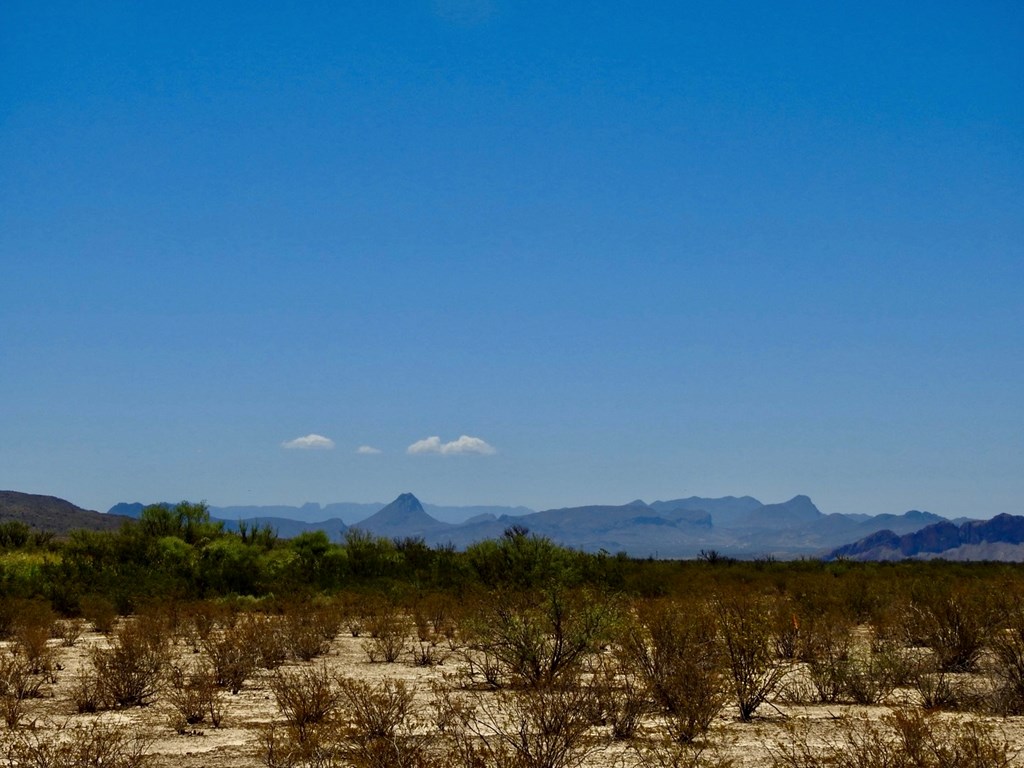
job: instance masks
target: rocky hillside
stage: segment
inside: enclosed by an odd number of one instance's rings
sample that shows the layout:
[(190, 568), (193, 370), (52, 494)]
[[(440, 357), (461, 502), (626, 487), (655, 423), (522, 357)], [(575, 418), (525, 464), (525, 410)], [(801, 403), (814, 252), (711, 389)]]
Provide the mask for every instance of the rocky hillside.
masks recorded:
[(969, 560), (990, 559), (1024, 561), (1024, 517), (1002, 514), (986, 521), (967, 521), (960, 525), (945, 521), (927, 526), (916, 532), (899, 535), (890, 530), (879, 531), (856, 542), (835, 549), (829, 554), (829, 559), (844, 558), (859, 560), (890, 560), (939, 558), (955, 560)]
[(73, 530), (82, 529), (97, 531), (118, 529), (128, 518), (116, 515), (111, 515), (83, 509), (63, 499), (51, 496), (30, 494), (13, 491), (0, 491), (0, 522), (17, 521), (24, 523), (37, 530), (48, 531), (58, 535), (65, 535)]

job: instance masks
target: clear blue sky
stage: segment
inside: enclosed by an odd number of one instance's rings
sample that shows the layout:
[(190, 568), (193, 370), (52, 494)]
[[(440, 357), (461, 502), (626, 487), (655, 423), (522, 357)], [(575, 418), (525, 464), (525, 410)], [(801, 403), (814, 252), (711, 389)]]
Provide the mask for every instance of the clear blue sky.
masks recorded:
[[(426, 501), (554, 506), (700, 495), (751, 494), (770, 502), (807, 492), (825, 512), (900, 512), (916, 507), (951, 516), (1024, 512), (1024, 10), (1020, 2), (538, 3), (486, 0), (354, 3), (8, 2), (0, 3), (0, 488), (51, 494), (100, 510), (122, 500), (206, 499), (214, 505), (387, 500), (408, 489)], [(286, 448), (286, 442), (311, 435), (328, 437), (334, 448)]]

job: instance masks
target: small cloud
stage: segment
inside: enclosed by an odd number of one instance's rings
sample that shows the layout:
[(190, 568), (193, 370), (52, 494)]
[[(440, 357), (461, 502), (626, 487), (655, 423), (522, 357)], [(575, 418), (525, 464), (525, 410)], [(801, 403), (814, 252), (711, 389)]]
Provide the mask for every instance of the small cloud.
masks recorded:
[(495, 448), (482, 439), (465, 435), (463, 435), (456, 440), (443, 444), (438, 436), (431, 436), (414, 443), (407, 448), (407, 453), (415, 455), (433, 453), (444, 455), (471, 453), (490, 455), (496, 453)]
[(356, 448), (356, 453), (362, 455), (375, 455), (380, 454), (383, 452), (379, 449), (368, 445), (363, 445)]
[(316, 434), (310, 434), (305, 436), (293, 439), (282, 443), (282, 447), (286, 449), (321, 450), (329, 450), (335, 447), (334, 441), (324, 436)]

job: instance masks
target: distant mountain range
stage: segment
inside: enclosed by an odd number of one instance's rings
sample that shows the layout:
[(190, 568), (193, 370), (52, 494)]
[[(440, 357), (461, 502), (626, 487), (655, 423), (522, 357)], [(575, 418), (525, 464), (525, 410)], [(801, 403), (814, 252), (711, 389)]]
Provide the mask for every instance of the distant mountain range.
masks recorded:
[[(945, 519), (931, 513), (913, 510), (902, 514), (862, 515), (823, 514), (807, 496), (799, 495), (785, 502), (765, 504), (750, 496), (713, 498), (692, 497), (646, 503), (640, 499), (621, 505), (594, 505), (534, 511), (521, 507), (444, 507), (422, 504), (412, 493), (404, 493), (388, 505), (345, 503), (322, 505), (246, 507), (210, 507), (211, 515), (231, 530), (243, 522), (252, 525), (271, 525), (283, 538), (293, 537), (305, 531), (322, 530), (339, 541), (350, 527), (388, 538), (418, 537), (433, 545), (451, 544), (461, 548), (484, 539), (500, 537), (506, 529), (515, 524), (560, 544), (589, 551), (625, 552), (636, 557), (687, 558), (712, 550), (735, 557), (773, 556), (783, 558), (802, 556), (862, 559), (926, 558), (1024, 560), (1024, 517), (1001, 515), (987, 521)], [(0, 490), (0, 522), (14, 520), (62, 535), (74, 529), (111, 530), (142, 513), (143, 503), (118, 503), (106, 514), (84, 509), (55, 497)], [(317, 515), (332, 513), (336, 516), (316, 520)], [(340, 514), (352, 514), (348, 524)], [(294, 519), (296, 512), (308, 519)]]
[[(779, 557), (820, 556), (841, 545), (886, 528), (903, 535), (945, 519), (927, 512), (912, 511), (899, 515), (854, 515), (824, 514), (803, 494), (781, 503), (765, 504), (750, 496), (713, 498), (692, 497), (646, 503), (639, 499), (623, 505), (596, 505), (535, 511), (520, 507), (442, 507), (422, 504), (412, 493), (404, 493), (387, 505), (341, 503), (324, 505), (308, 504), (301, 507), (209, 507), (212, 516), (234, 529), (242, 519), (248, 524), (269, 525), (285, 538), (310, 530), (323, 530), (339, 541), (350, 526), (386, 538), (418, 537), (433, 545), (450, 543), (460, 548), (484, 539), (500, 537), (510, 525), (519, 525), (562, 544), (590, 551), (626, 552), (632, 556), (673, 558), (697, 556), (702, 550), (714, 550), (727, 555), (745, 557), (768, 555)], [(110, 512), (136, 517), (144, 506), (140, 503), (115, 505)], [(334, 517), (314, 521), (316, 514), (339, 513)], [(342, 520), (342, 512), (351, 512), (356, 519)], [(439, 519), (439, 509), (447, 519)]]
[(891, 530), (881, 530), (851, 544), (836, 548), (829, 554), (828, 559), (883, 560), (922, 559), (940, 558), (950, 560), (996, 560), (1024, 562), (1024, 516), (1001, 514), (987, 521), (966, 521), (959, 525), (945, 520), (925, 527), (917, 531), (901, 535)]
[[(276, 505), (261, 506), (257, 505), (241, 506), (209, 507), (211, 516), (227, 521), (250, 520), (285, 520), (319, 524), (343, 519), (350, 524), (366, 519), (386, 506), (384, 502), (372, 503), (342, 502), (323, 505), (314, 502), (298, 506)], [(460, 506), (425, 504), (424, 509), (436, 520), (451, 523), (460, 523), (482, 514), (501, 515), (519, 515), (531, 513), (535, 510), (520, 506)], [(145, 505), (136, 501), (135, 503), (117, 503), (107, 513), (137, 517)]]

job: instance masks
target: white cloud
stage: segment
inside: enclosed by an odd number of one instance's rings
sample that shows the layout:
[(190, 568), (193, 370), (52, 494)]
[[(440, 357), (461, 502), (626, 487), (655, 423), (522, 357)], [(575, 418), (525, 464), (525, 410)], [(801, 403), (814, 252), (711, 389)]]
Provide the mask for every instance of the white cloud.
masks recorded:
[(407, 453), (415, 455), (433, 453), (444, 455), (471, 453), (490, 455), (496, 453), (496, 449), (481, 438), (463, 435), (456, 440), (443, 444), (438, 436), (431, 436), (414, 443), (407, 448)]
[(367, 445), (361, 445), (356, 449), (356, 453), (362, 455), (374, 455), (382, 453), (380, 449)]
[(296, 438), (282, 443), (282, 447), (286, 449), (327, 450), (333, 449), (335, 445), (334, 441), (329, 438), (316, 434), (310, 434), (305, 436)]

